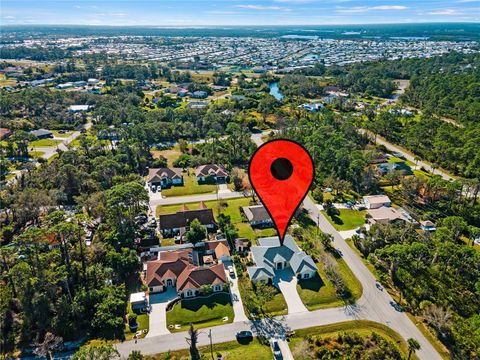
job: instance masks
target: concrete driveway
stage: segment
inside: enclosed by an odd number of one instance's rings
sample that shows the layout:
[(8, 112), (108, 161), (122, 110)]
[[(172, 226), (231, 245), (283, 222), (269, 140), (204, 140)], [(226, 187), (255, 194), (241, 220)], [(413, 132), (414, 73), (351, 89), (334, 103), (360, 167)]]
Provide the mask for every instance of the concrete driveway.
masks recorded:
[(308, 310), (303, 303), (297, 291), (296, 284), (297, 286), (297, 279), (294, 275), (291, 269), (287, 268), (288, 269), (276, 270), (274, 279), (273, 280), (273, 285), (280, 289), (284, 297), (287, 304), (288, 310), (288, 314), (306, 312), (308, 312)]
[[(230, 288), (232, 300), (232, 304), (235, 316), (234, 318), (234, 322), (238, 322), (249, 321), (244, 311), (243, 303), (241, 298), (239, 289), (238, 284), (238, 278), (235, 267), (232, 261), (223, 262), (227, 276), (227, 277), (231, 282)], [(228, 270), (228, 266), (232, 266), (234, 269), (235, 275), (234, 277), (230, 276)]]
[(149, 295), (149, 303), (151, 306), (151, 311), (149, 317), (149, 331), (146, 337), (152, 337), (154, 336), (170, 334), (170, 332), (167, 327), (166, 314), (166, 307), (169, 301), (173, 300), (177, 295), (177, 290), (173, 287), (169, 287), (167, 291), (163, 293), (153, 294)]

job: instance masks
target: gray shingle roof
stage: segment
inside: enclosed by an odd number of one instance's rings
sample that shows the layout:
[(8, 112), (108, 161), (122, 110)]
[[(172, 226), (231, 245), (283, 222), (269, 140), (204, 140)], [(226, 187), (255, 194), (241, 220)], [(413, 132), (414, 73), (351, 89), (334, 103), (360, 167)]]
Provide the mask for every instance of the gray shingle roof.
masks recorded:
[(248, 267), (247, 270), (251, 279), (255, 280), (261, 272), (261, 270), (273, 278), (275, 271), (275, 263), (281, 261), (285, 261), (289, 262), (295, 274), (302, 271), (306, 267), (315, 270), (317, 269), (315, 263), (312, 258), (299, 248), (292, 237), (286, 234), (283, 245), (280, 245), (279, 237), (273, 237), (261, 238), (256, 241), (258, 245), (251, 248), (253, 259), (256, 265), (257, 266)]

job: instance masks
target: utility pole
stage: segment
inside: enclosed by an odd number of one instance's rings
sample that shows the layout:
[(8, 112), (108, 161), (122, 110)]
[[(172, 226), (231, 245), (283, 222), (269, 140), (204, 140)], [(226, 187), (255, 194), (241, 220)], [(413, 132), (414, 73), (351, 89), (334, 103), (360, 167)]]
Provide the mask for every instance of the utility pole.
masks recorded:
[(209, 335), (208, 336), (210, 340), (210, 347), (211, 355), (211, 359), (214, 360), (213, 351), (212, 335), (211, 333), (212, 331), (210, 328), (209, 333)]

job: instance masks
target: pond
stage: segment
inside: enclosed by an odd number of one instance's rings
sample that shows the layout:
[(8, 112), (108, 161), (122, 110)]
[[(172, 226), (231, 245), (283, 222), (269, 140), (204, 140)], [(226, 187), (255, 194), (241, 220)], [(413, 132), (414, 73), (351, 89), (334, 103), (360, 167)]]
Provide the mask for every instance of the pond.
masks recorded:
[(269, 83), (270, 92), (268, 93), (271, 95), (276, 99), (280, 101), (284, 98), (284, 97), (279, 88), (278, 83), (279, 82), (271, 82), (273, 83)]

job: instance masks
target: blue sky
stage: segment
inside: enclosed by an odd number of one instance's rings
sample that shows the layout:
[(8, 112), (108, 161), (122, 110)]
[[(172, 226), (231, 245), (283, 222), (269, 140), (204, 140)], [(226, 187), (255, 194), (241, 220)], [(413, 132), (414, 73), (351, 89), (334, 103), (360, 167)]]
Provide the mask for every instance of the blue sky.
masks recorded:
[(172, 26), (233, 25), (314, 25), (380, 23), (441, 22), (480, 22), (480, 0), (453, 0), (449, 1), (411, 0), (360, 1), (354, 0), (246, 0), (143, 0), (135, 1), (119, 0), (115, 1), (89, 0), (60, 0), (52, 1), (38, 0), (34, 1), (24, 0), (1, 0), (0, 17), (2, 24), (73, 24), (96, 25), (147, 25)]

